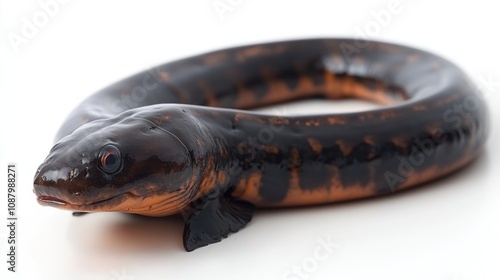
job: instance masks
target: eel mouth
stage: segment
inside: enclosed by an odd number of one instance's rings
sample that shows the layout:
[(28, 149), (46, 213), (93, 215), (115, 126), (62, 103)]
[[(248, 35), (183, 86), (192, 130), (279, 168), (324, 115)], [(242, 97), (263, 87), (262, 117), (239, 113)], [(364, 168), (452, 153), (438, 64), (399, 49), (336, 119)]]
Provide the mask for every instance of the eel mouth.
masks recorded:
[(120, 194), (101, 200), (85, 204), (74, 204), (59, 198), (53, 196), (47, 195), (39, 195), (37, 198), (38, 203), (43, 206), (50, 206), (54, 207), (68, 210), (91, 211), (102, 211), (105, 209), (108, 211), (112, 211), (123, 202), (130, 198), (138, 197), (135, 194), (128, 192)]
[(40, 204), (45, 205), (54, 205), (65, 206), (71, 204), (63, 200), (52, 196), (42, 195), (38, 197), (37, 196), (37, 200)]

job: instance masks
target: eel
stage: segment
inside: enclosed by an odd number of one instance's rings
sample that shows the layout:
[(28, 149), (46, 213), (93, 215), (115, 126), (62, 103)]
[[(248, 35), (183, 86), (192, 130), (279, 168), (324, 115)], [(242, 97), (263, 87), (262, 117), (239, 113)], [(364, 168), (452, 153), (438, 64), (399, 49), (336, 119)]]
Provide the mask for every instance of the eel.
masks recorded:
[[(84, 100), (68, 117), (57, 134), (55, 144), (35, 174), (33, 191), (41, 205), (82, 212), (116, 211), (157, 217), (181, 214), (185, 221), (183, 243), (187, 252), (217, 242), (244, 227), (251, 219), (255, 208), (315, 205), (377, 196), (397, 192), (450, 174), (464, 167), (481, 153), (489, 130), (487, 107), (481, 93), (464, 72), (448, 60), (428, 52), (391, 43), (340, 38), (326, 38), (273, 42), (228, 48), (178, 60), (157, 66), (110, 85)], [(279, 116), (255, 112), (250, 109), (297, 100), (317, 97), (327, 99), (357, 98), (381, 104), (379, 109), (350, 113), (316, 114), (296, 116)]]

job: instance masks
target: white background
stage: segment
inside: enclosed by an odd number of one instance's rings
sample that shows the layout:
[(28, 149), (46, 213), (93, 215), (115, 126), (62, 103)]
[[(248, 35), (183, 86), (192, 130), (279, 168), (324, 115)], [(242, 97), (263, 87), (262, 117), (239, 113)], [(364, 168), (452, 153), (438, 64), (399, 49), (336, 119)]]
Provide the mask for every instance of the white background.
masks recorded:
[[(400, 10), (384, 22), (376, 22), (373, 15), (386, 8), (390, 0), (364, 1), (307, 1), (223, 0), (219, 2), (238, 4), (220, 17), (210, 0), (184, 1), (68, 1), (52, 11), (45, 23), (41, 4), (50, 0), (30, 1), (0, 1), (0, 82), (1, 102), (0, 189), (1, 193), (0, 216), (6, 217), (6, 163), (18, 163), (18, 224), (18, 274), (6, 272), (6, 219), (0, 226), (2, 279), (267, 279), (437, 279), (441, 280), (500, 279), (500, 222), (499, 153), (500, 57), (498, 1), (460, 1), (400, 0)], [(38, 206), (32, 191), (32, 177), (51, 147), (54, 135), (67, 114), (85, 97), (105, 86), (128, 75), (163, 62), (211, 50), (242, 44), (285, 39), (336, 36), (361, 36), (423, 48), (446, 57), (465, 69), (483, 90), (491, 110), (492, 130), (485, 152), (472, 166), (448, 178), (396, 195), (335, 205), (291, 209), (258, 211), (253, 220), (245, 229), (216, 244), (188, 253), (182, 249), (182, 221), (179, 217), (159, 218), (144, 218), (115, 213), (96, 214), (75, 218), (69, 212)], [(326, 102), (308, 102), (267, 110), (279, 113), (335, 112), (371, 107), (359, 102), (341, 102), (337, 105)], [(323, 250), (322, 241), (334, 240), (336, 247), (329, 251)], [(35, 22), (39, 26), (23, 35), (26, 24)], [(294, 266), (301, 270), (303, 274), (292, 274)], [(321, 261), (313, 253), (322, 249)]]

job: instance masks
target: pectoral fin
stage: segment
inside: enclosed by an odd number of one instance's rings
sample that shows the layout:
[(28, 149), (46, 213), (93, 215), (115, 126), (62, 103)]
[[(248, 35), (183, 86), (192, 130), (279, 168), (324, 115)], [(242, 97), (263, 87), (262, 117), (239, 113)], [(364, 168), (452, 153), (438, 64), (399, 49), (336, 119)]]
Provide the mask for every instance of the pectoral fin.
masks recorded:
[(224, 238), (230, 233), (236, 232), (250, 222), (254, 211), (254, 205), (248, 202), (240, 200), (236, 200), (230, 197), (213, 190), (211, 193), (201, 197), (191, 204), (188, 210), (184, 212), (185, 225), (183, 237), (184, 239), (184, 246), (187, 251), (192, 251), (197, 248), (221, 241)]

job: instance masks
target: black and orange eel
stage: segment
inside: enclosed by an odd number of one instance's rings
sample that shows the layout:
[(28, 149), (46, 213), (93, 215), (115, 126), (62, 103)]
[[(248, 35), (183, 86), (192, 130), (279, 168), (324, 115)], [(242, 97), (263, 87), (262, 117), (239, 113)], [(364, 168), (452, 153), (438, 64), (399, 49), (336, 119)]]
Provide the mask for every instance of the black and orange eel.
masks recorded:
[[(34, 180), (34, 191), (40, 204), (81, 212), (116, 211), (152, 216), (164, 216), (181, 213), (185, 221), (184, 246), (188, 251), (216, 242), (245, 226), (251, 219), (255, 207), (277, 207), (321, 204), (363, 198), (396, 192), (442, 177), (465, 166), (480, 154), (488, 134), (487, 108), (481, 94), (463, 71), (445, 59), (427, 52), (399, 45), (372, 41), (363, 42), (351, 39), (310, 39), (259, 44), (225, 49), (170, 62), (137, 74), (109, 86), (89, 97), (70, 114), (57, 135), (55, 145), (37, 171)], [(243, 110), (312, 97), (331, 99), (358, 98), (385, 105), (379, 109), (355, 113), (278, 116)]]

